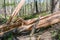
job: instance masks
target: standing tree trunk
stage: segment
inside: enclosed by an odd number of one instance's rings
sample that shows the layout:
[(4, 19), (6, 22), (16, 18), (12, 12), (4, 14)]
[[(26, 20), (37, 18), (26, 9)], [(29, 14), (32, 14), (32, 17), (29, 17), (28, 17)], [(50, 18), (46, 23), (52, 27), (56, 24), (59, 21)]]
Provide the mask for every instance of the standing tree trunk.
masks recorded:
[(59, 11), (60, 9), (60, 0), (59, 1)]
[(6, 19), (6, 7), (5, 0), (4, 1), (4, 7), (3, 5), (4, 9), (5, 17)]
[(36, 13), (38, 13), (38, 9), (37, 0), (34, 0), (35, 7), (36, 9)]
[(48, 11), (48, 0), (46, 0), (46, 11)]
[(55, 7), (54, 4), (54, 0), (51, 0), (51, 12), (52, 14)]
[(59, 0), (51, 0), (51, 13), (52, 13), (59, 10)]
[(41, 13), (41, 0), (39, 0), (39, 4), (40, 6), (39, 7)]

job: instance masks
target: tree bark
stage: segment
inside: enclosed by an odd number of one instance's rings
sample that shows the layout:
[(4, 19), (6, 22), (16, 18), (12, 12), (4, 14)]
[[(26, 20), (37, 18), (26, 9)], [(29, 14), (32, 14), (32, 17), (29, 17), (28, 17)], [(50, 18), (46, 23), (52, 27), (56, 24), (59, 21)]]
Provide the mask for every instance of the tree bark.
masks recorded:
[(59, 0), (51, 0), (51, 13), (58, 11), (59, 11)]
[(50, 4), (51, 2), (51, 12), (52, 14), (55, 7), (54, 4), (54, 0), (51, 0)]
[[(47, 26), (55, 24), (60, 22), (59, 19), (60, 21), (60, 13), (59, 15), (60, 12), (55, 12), (52, 14), (48, 15), (44, 17), (41, 17), (39, 22), (36, 27), (38, 29), (43, 27), (47, 27)], [(28, 30), (32, 28), (33, 26), (30, 27), (30, 26), (26, 27), (28, 26), (24, 27), (24, 25), (21, 27), (26, 28), (27, 27), (26, 31), (28, 28)], [(31, 25), (33, 24), (34, 26), (33, 22)]]
[(37, 0), (34, 0), (35, 10), (36, 8), (36, 13), (38, 13), (38, 9)]
[[(18, 28), (23, 31), (24, 30), (31, 30), (33, 26), (36, 22), (37, 20), (38, 22), (38, 18), (33, 19), (27, 20), (19, 19), (14, 23), (12, 23), (8, 25), (4, 24), (6, 25), (1, 25), (0, 28), (0, 34), (3, 33), (13, 30), (16, 28)], [(60, 12), (56, 12), (52, 14), (50, 14), (48, 15), (40, 18), (39, 22), (36, 27), (36, 29), (43, 28), (41, 27), (46, 27), (50, 25), (52, 25), (56, 23), (59, 23), (60, 21)]]
[(3, 4), (5, 16), (6, 19), (6, 7), (5, 0), (4, 1), (4, 6)]

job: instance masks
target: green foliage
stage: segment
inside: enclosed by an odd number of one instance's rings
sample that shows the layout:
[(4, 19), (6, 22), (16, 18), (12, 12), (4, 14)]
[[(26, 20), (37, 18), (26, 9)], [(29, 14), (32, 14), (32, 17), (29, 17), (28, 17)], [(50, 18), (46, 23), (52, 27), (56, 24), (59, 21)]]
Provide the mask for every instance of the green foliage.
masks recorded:
[(8, 15), (6, 19), (3, 14), (0, 14), (0, 24), (2, 24), (6, 23), (6, 22), (8, 18)]
[(57, 34), (53, 37), (55, 40), (60, 40), (60, 32), (56, 34), (57, 33), (55, 33), (52, 35)]
[(11, 3), (8, 3), (2, 4), (2, 7), (9, 6), (14, 6), (15, 4), (15, 2)]
[(6, 23), (7, 19), (3, 18), (0, 18), (0, 24)]
[(39, 16), (38, 14), (34, 15), (29, 15), (24, 17), (25, 20), (35, 18)]
[(10, 33), (6, 33), (6, 35), (5, 35), (3, 40), (12, 40), (13, 36), (12, 32), (8, 32)]
[(45, 13), (36, 13), (38, 14), (27, 15), (26, 17), (26, 15), (21, 18), (24, 18), (25, 20), (29, 19), (36, 18), (40, 16), (45, 16), (49, 14)]

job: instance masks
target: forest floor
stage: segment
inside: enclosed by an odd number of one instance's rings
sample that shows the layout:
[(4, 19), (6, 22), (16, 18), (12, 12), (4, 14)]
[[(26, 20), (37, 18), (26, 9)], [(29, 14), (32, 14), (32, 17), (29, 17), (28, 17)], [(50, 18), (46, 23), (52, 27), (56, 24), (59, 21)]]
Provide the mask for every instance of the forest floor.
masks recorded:
[(59, 33), (60, 29), (60, 23), (52, 25), (53, 27), (50, 26), (50, 27), (42, 29), (39, 29), (39, 31), (36, 30), (34, 34), (32, 36), (28, 35), (24, 35), (17, 37), (17, 39), (22, 40), (60, 40), (60, 31)]

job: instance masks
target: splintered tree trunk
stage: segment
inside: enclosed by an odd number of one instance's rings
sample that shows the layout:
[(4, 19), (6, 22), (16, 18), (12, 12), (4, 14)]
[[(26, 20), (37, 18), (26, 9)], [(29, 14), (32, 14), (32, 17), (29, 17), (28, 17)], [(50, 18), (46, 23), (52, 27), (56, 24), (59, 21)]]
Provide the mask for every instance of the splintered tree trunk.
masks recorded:
[(20, 9), (21, 9), (25, 2), (25, 0), (21, 0), (21, 1), (15, 9), (7, 22), (8, 25), (12, 20), (14, 16), (15, 17), (18, 13)]
[[(32, 30), (33, 25), (38, 21), (38, 18), (27, 20), (25, 20), (21, 19), (21, 18), (16, 20), (16, 21), (12, 23), (9, 22), (12, 22), (10, 21), (14, 18), (12, 17), (15, 17), (18, 12), (21, 8), (25, 1), (23, 0), (22, 0), (20, 4), (19, 2), (19, 4), (14, 11), (8, 22), (9, 23), (10, 23), (11, 24), (7, 25), (8, 24), (2, 25), (0, 27), (0, 35), (4, 34), (5, 33), (15, 29), (15, 28), (19, 28), (21, 31), (28, 30)], [(41, 27), (46, 27), (50, 25), (56, 24), (56, 23), (60, 22), (60, 11), (56, 12), (52, 13), (54, 14), (50, 14), (46, 16), (42, 17), (39, 18), (39, 21), (37, 25), (36, 24), (36, 29), (43, 28)], [(22, 2), (23, 2), (23, 3), (22, 4)]]
[[(33, 25), (37, 22), (35, 21), (38, 21), (38, 18), (33, 19), (27, 20), (19, 19), (15, 22), (11, 24), (7, 25), (1, 25), (0, 28), (0, 34), (2, 34), (11, 30), (14, 30), (14, 28), (18, 28), (22, 31), (27, 30), (32, 30)], [(43, 27), (47, 27), (47, 26), (55, 24), (60, 22), (60, 12), (55, 12), (55, 13), (47, 15), (48, 16), (40, 17), (39, 23), (37, 24), (36, 25), (36, 29), (42, 28)], [(22, 24), (23, 22), (23, 26)]]
[[(54, 12), (53, 14), (43, 17), (41, 17), (39, 22), (36, 27), (38, 29), (43, 27), (47, 27), (47, 26), (55, 24), (60, 22), (60, 12)], [(22, 28), (26, 28), (26, 30), (29, 29), (27, 30), (31, 30), (33, 26), (29, 26), (31, 25), (33, 24), (31, 24), (26, 26), (23, 25), (21, 28), (24, 27)], [(29, 23), (29, 22), (28, 21), (28, 23)]]

